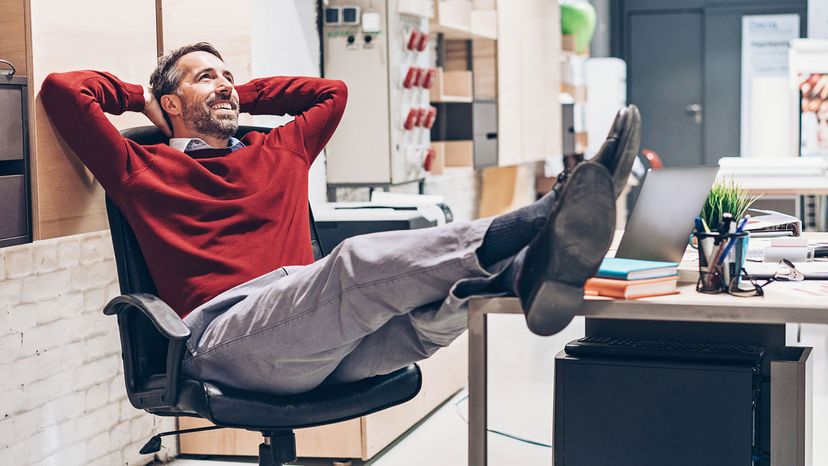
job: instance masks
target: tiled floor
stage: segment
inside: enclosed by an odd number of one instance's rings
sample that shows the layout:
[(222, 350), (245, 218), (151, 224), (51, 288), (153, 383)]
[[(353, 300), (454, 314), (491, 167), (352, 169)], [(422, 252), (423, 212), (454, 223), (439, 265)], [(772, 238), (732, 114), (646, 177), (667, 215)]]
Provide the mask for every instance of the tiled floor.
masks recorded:
[[(550, 338), (540, 338), (530, 334), (519, 316), (496, 315), (489, 317), (490, 349), (489, 428), (542, 443), (551, 443), (553, 370), (554, 356), (566, 342), (576, 338), (583, 333), (583, 321), (576, 321), (562, 333)], [(467, 404), (464, 392), (457, 395), (411, 432), (364, 466), (420, 466), (425, 465), (462, 466), (467, 464), (467, 426), (465, 422)], [(825, 353), (828, 346), (828, 326), (807, 325), (802, 327), (801, 335), (802, 345), (814, 347), (813, 359), (814, 399), (813, 464), (828, 464), (828, 443), (818, 440), (828, 438), (828, 358)], [(489, 437), (489, 466), (536, 465), (552, 465), (551, 448), (525, 443), (490, 432)], [(251, 464), (225, 461), (176, 460), (173, 466), (230, 466)], [(298, 465), (309, 466), (331, 465), (330, 460), (299, 461)], [(364, 464), (354, 460), (354, 466)]]

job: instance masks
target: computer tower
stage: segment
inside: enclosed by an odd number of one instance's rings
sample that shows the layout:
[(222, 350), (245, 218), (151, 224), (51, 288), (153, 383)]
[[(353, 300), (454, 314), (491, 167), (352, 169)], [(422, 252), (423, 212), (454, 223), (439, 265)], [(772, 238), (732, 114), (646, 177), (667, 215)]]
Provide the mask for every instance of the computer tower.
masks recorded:
[(562, 350), (555, 358), (554, 462), (555, 466), (592, 466), (601, 465), (624, 466), (715, 466), (749, 466), (753, 464), (754, 402), (757, 396), (754, 367), (747, 365), (638, 359), (581, 357), (572, 357)]

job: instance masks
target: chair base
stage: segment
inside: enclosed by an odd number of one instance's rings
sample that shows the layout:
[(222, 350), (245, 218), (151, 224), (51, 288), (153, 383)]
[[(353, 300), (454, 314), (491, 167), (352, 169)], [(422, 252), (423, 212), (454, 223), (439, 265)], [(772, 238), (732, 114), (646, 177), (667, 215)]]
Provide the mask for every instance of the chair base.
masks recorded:
[(295, 436), (292, 430), (281, 430), (270, 432), (261, 432), (265, 438), (263, 443), (259, 445), (259, 466), (281, 466), (297, 460), (296, 451)]

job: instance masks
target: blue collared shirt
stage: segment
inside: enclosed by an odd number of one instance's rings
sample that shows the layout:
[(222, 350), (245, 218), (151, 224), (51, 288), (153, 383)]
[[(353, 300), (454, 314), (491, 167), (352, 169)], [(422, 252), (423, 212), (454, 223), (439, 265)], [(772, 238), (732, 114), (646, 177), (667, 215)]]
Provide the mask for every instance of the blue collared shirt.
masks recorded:
[[(169, 141), (169, 146), (186, 153), (193, 152), (204, 149), (216, 149), (211, 146), (200, 138), (171, 138)], [(230, 137), (228, 147), (231, 152), (235, 151), (246, 146), (241, 141), (233, 137)]]

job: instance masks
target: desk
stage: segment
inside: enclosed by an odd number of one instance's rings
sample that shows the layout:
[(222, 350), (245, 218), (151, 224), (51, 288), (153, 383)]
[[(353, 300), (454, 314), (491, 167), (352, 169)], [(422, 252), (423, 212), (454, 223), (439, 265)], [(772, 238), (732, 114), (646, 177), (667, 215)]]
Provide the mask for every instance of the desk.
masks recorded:
[[(681, 294), (636, 300), (615, 300), (600, 298), (587, 298), (578, 313), (588, 318), (587, 334), (589, 334), (589, 320), (604, 321), (674, 322), (719, 323), (726, 331), (729, 324), (752, 324), (784, 335), (784, 323), (805, 323), (828, 324), (828, 303), (812, 296), (797, 299), (779, 290), (790, 283), (774, 283), (767, 287), (765, 297), (743, 298), (723, 294), (711, 295), (696, 293), (694, 284), (682, 284), (679, 288)], [(469, 308), (469, 466), (485, 466), (487, 451), (487, 373), (487, 315), (492, 314), (523, 314), (518, 298), (473, 299)], [(828, 233), (808, 234), (811, 239), (825, 241), (828, 237)], [(738, 326), (741, 332), (745, 326)]]

